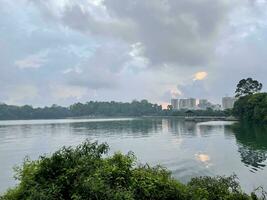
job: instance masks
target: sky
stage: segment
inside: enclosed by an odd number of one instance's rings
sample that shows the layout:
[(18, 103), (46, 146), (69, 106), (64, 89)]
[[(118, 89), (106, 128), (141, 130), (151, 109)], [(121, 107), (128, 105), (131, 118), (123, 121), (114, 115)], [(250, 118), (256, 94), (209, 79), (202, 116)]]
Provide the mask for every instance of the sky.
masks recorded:
[(55, 104), (62, 105), (69, 105), (76, 102), (99, 101), (117, 101), (128, 102), (134, 100), (146, 99), (152, 102), (165, 105), (173, 98), (206, 98), (215, 103), (220, 103), (221, 97), (226, 95), (233, 96), (237, 84), (240, 79), (251, 77), (267, 85), (267, 1), (263, 0), (74, 0), (0, 0), (0, 101), (8, 104), (42, 106)]

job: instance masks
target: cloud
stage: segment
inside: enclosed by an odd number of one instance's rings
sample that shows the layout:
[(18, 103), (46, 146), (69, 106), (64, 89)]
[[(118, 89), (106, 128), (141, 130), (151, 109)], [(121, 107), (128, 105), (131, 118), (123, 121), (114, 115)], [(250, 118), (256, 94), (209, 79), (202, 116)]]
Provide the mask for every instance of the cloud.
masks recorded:
[(170, 91), (172, 98), (177, 98), (182, 95), (182, 92), (176, 88), (175, 89), (171, 89)]
[(50, 87), (50, 88), (52, 95), (55, 99), (68, 99), (73, 98), (77, 100), (79, 100), (83, 97), (88, 93), (88, 90), (85, 88), (76, 86), (60, 85), (54, 85)]
[(24, 100), (27, 99), (35, 99), (38, 95), (38, 90), (35, 86), (31, 85), (20, 85), (12, 87), (11, 87), (9, 92), (7, 96), (6, 102), (10, 104), (23, 104)]
[(19, 68), (21, 69), (34, 68), (39, 68), (44, 65), (47, 60), (47, 56), (48, 52), (46, 50), (45, 52), (41, 52), (36, 54), (30, 55), (25, 58), (24, 58), (21, 60), (19, 60), (15, 61), (15, 65)]
[(117, 42), (112, 42), (114, 43), (109, 43), (96, 48), (93, 54), (87, 58), (82, 59), (79, 63), (71, 68), (66, 69), (64, 76), (65, 80), (68, 84), (85, 87), (92, 89), (114, 88), (119, 84), (121, 77), (121, 73), (126, 66), (126, 64), (132, 60), (130, 55), (128, 54), (129, 50), (129, 47)]
[(21, 90), (14, 90), (16, 86), (31, 85), (38, 91), (35, 98), (28, 96), (21, 98), (13, 98), (13, 102), (43, 105), (55, 103), (67, 105), (76, 101), (101, 100), (109, 100), (128, 101), (146, 98), (154, 102), (167, 102), (174, 96), (210, 98), (218, 102), (223, 95), (232, 93), (237, 82), (242, 78), (251, 76), (267, 85), (266, 78), (266, 53), (267, 31), (266, 15), (267, 3), (262, 1), (240, 0), (233, 1), (227, 0), (155, 0), (151, 1), (137, 0), (97, 0), (91, 1), (79, 0), (75, 1), (67, 0), (29, 0), (13, 1), (1, 0), (0, 5), (0, 91), (0, 101), (5, 101), (14, 95), (13, 91), (21, 95)]
[(194, 78), (193, 79), (194, 81), (199, 80), (204, 80), (208, 75), (208, 73), (203, 71), (201, 72), (196, 72), (198, 73), (194, 74)]
[(47, 5), (53, 4), (52, 1), (45, 2), (32, 0), (45, 14), (50, 13), (50, 17), (54, 17), (64, 25), (75, 30), (95, 36), (110, 37), (117, 40), (121, 40), (130, 45), (138, 43), (144, 47), (143, 56), (147, 58), (152, 64), (151, 66), (161, 66), (164, 64), (187, 65), (194, 66), (209, 63), (213, 57), (220, 31), (224, 27), (230, 7), (229, 1), (225, 0), (214, 1), (210, 0), (203, 0), (199, 1), (191, 0), (184, 1), (168, 0), (165, 1), (157, 0), (150, 2), (140, 0), (136, 1), (126, 0), (106, 0), (95, 5), (85, 2), (78, 1), (78, 3), (66, 3), (64, 7), (58, 10), (59, 14), (53, 14)]

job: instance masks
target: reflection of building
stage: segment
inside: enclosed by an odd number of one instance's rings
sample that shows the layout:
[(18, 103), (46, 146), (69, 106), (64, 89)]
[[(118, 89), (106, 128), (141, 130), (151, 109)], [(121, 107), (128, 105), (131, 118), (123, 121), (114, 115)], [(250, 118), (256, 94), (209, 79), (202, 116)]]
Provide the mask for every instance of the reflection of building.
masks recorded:
[(186, 121), (174, 119), (168, 119), (168, 131), (176, 135), (188, 135), (193, 136), (197, 135), (196, 130), (197, 127), (195, 122), (190, 121)]
[(172, 107), (174, 110), (178, 110), (179, 109), (178, 105), (179, 106), (178, 102), (180, 101), (177, 99), (171, 99), (171, 103)]
[(235, 106), (234, 105), (236, 99), (233, 97), (223, 97), (222, 100), (222, 107), (224, 110), (227, 109), (231, 109)]

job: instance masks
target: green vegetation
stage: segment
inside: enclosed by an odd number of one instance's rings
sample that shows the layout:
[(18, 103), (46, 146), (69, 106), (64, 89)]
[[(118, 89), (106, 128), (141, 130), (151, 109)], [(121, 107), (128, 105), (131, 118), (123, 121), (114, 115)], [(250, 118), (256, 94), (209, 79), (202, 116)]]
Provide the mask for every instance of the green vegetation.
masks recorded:
[(247, 122), (258, 123), (263, 123), (261, 124), (267, 123), (267, 93), (256, 93), (258, 94), (254, 94), (241, 97), (235, 102), (233, 110), (233, 114), (238, 117), (242, 120)]
[(91, 143), (87, 141), (75, 148), (65, 147), (50, 156), (43, 156), (35, 161), (26, 160), (21, 168), (17, 168), (16, 178), (21, 182), (14, 188), (7, 191), (0, 199), (5, 200), (68, 200), (66, 199), (81, 200), (87, 199), (96, 200), (145, 200), (149, 199), (154, 200), (192, 200), (196, 199), (215, 200), (221, 199), (246, 200), (254, 200), (261, 199), (253, 193), (249, 195), (242, 192), (235, 176), (227, 177), (214, 177), (216, 178), (206, 177), (194, 178), (187, 184), (183, 184), (172, 178), (170, 173), (165, 169), (159, 166), (155, 167), (151, 167), (148, 165), (137, 165), (135, 156), (131, 152), (126, 155), (117, 153), (110, 157), (107, 157), (108, 147), (106, 144)]
[(263, 124), (267, 123), (267, 93), (257, 93), (260, 92), (262, 88), (262, 84), (257, 81), (258, 80), (254, 80), (251, 78), (246, 78), (248, 79), (243, 79), (238, 82), (236, 92), (236, 97), (239, 99), (235, 102), (234, 107), (232, 113), (237, 117), (243, 121), (254, 123)]
[[(230, 116), (231, 114), (232, 113), (228, 110), (223, 110), (225, 111), (219, 110), (213, 110), (210, 108), (205, 109), (207, 110), (193, 110), (191, 111), (191, 115), (196, 116)], [(175, 116), (187, 116), (188, 110), (174, 110), (171, 112), (169, 112), (170, 115)]]
[[(170, 109), (162, 109), (161, 105), (149, 103), (146, 99), (141, 101), (132, 101), (131, 103), (113, 102), (115, 101), (107, 102), (95, 102), (91, 101), (83, 104), (79, 103), (74, 104), (68, 107), (64, 107), (56, 105), (52, 105), (51, 107), (38, 108), (34, 108), (28, 105), (22, 106), (12, 106), (4, 104), (0, 104), (0, 120), (9, 120), (32, 119), (56, 119), (72, 117), (126, 117), (130, 116), (134, 117), (145, 116), (184, 116), (186, 115), (185, 111), (177, 111)], [(194, 111), (194, 115), (199, 116), (199, 115), (214, 116), (222, 116), (227, 115), (227, 112), (219, 111), (214, 111), (209, 109), (206, 111)]]
[(55, 105), (50, 107), (38, 108), (34, 108), (31, 106), (11, 106), (4, 104), (0, 104), (0, 120), (6, 120), (29, 119), (54, 119), (72, 117), (82, 117), (86, 116), (91, 117), (100, 116), (141, 116), (148, 115), (152, 116), (157, 115), (161, 115), (163, 112), (162, 108), (160, 105), (149, 103), (146, 99), (141, 101), (132, 101), (131, 103), (111, 102), (95, 102), (91, 101), (83, 104), (79, 103), (74, 104), (68, 107), (63, 107)]
[(237, 88), (235, 92), (236, 93), (236, 97), (238, 97), (254, 94), (261, 91), (262, 87), (262, 83), (260, 83), (256, 80), (254, 80), (251, 78), (246, 78), (248, 79), (244, 79), (240, 80), (238, 84), (237, 83)]

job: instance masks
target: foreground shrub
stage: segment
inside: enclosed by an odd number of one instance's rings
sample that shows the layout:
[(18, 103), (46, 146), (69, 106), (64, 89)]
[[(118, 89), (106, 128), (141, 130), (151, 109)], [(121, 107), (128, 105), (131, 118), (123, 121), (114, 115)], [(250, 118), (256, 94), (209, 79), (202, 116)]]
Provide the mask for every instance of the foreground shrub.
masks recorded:
[(117, 153), (110, 157), (105, 156), (109, 149), (106, 144), (91, 143), (87, 141), (75, 148), (64, 147), (50, 156), (43, 156), (35, 161), (25, 160), (23, 166), (16, 169), (16, 177), (20, 182), (17, 187), (8, 190), (4, 196), (0, 197), (1, 200), (83, 200), (87, 199), (94, 200), (143, 200), (152, 199), (150, 200), (201, 199), (213, 200), (222, 199), (244, 199), (242, 200), (258, 199), (256, 195), (247, 195), (242, 192), (239, 185), (236, 181), (236, 177), (217, 177), (213, 178), (207, 177), (194, 178), (186, 185), (182, 184), (176, 180), (172, 178), (170, 172), (160, 166), (154, 167), (147, 165), (137, 166), (136, 159), (132, 152), (125, 155)]

